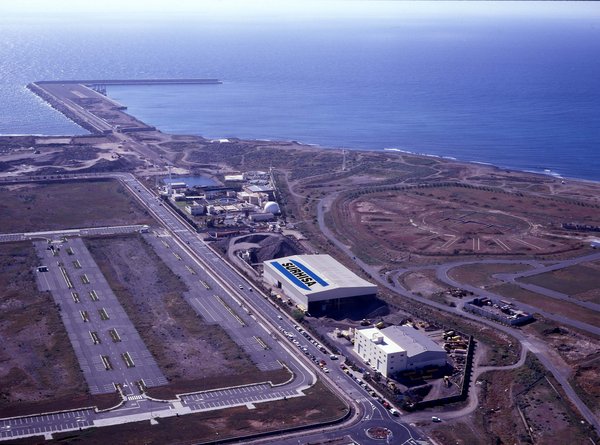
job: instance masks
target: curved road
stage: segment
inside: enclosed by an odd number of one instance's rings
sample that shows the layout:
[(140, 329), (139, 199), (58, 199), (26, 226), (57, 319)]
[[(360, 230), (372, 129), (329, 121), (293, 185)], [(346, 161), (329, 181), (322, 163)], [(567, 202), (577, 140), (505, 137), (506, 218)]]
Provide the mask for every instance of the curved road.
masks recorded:
[[(523, 348), (533, 353), (560, 384), (570, 400), (577, 408), (586, 421), (592, 425), (600, 435), (600, 421), (584, 403), (575, 392), (568, 381), (568, 377), (563, 370), (558, 369), (552, 362), (547, 351), (548, 346), (536, 338), (527, 336), (521, 331), (507, 327), (462, 311), (458, 308), (453, 308), (413, 294), (404, 289), (392, 286), (385, 278), (381, 276), (376, 268), (365, 263), (355, 256), (349, 247), (340, 241), (326, 225), (324, 219), (325, 210), (329, 208), (339, 193), (334, 193), (318, 201), (317, 210), (317, 218), (320, 230), (335, 246), (352, 259), (360, 267), (381, 285), (395, 293), (423, 304), (447, 312), (482, 323), (501, 331), (517, 339), (521, 344)], [(474, 379), (472, 379), (470, 391), (474, 391)], [(598, 329), (597, 327), (586, 325), (587, 328)], [(481, 293), (481, 289), (475, 288), (477, 292)], [(446, 265), (449, 270), (453, 265)]]

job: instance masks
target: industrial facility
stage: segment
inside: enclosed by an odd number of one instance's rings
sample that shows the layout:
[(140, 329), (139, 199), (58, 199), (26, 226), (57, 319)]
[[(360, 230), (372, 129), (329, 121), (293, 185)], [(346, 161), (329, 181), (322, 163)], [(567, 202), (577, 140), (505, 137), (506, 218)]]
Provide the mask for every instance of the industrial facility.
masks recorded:
[(408, 326), (391, 326), (381, 330), (375, 327), (355, 330), (355, 338), (354, 351), (374, 370), (380, 372), (383, 376), (388, 377), (398, 372), (432, 366), (444, 366), (446, 362), (446, 351), (424, 334)]
[(299, 308), (317, 313), (325, 312), (330, 309), (338, 309), (343, 305), (351, 304), (365, 299), (369, 299), (376, 295), (377, 286), (359, 277), (329, 255), (321, 254), (319, 255), (297, 255), (264, 262), (264, 278), (267, 283), (281, 289)]

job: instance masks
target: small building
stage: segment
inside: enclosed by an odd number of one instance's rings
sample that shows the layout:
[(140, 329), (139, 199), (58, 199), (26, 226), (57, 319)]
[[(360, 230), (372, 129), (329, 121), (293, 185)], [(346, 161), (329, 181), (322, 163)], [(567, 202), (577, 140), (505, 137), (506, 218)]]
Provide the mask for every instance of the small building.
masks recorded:
[(270, 185), (256, 185), (252, 184), (254, 185), (245, 185), (243, 186), (243, 190), (249, 193), (263, 193), (267, 195), (268, 195), (268, 199), (273, 200), (275, 197), (275, 188)]
[(267, 212), (265, 213), (254, 213), (249, 215), (249, 219), (254, 222), (262, 222), (271, 221), (275, 219), (275, 217), (273, 213)]
[(247, 202), (256, 206), (261, 206), (263, 202), (268, 202), (269, 198), (268, 194), (262, 193), (252, 193), (242, 191), (244, 192), (238, 192), (237, 197), (241, 200)]
[(203, 215), (205, 212), (205, 206), (202, 205), (196, 202), (192, 202), (194, 203), (185, 206), (184, 208), (187, 213), (193, 216)]
[(229, 174), (231, 175), (226, 175), (224, 176), (224, 180), (227, 182), (243, 182), (244, 180), (244, 175), (242, 174)]
[(185, 182), (171, 182), (170, 184), (169, 182), (169, 187), (173, 190), (184, 190), (188, 187), (187, 186)]
[(377, 294), (377, 286), (359, 277), (329, 255), (319, 254), (321, 255), (298, 255), (281, 258), (264, 262), (264, 280), (268, 283), (282, 289), (286, 296), (292, 300), (295, 304), (305, 306), (310, 313), (321, 313), (331, 309), (336, 309), (347, 304), (359, 303), (365, 300), (369, 300)]
[(356, 329), (354, 351), (369, 365), (384, 376), (388, 377), (397, 372), (433, 366), (443, 367), (446, 363), (447, 353), (443, 348), (431, 340), (427, 335), (408, 326), (391, 326), (381, 330), (375, 327), (362, 329)]

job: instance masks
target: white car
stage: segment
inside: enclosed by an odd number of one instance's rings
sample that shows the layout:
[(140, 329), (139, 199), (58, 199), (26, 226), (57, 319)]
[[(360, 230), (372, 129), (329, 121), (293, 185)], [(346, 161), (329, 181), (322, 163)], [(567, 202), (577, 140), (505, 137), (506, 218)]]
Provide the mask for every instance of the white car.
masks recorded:
[(442, 421), (439, 417), (435, 416), (432, 416), (432, 421), (438, 423)]

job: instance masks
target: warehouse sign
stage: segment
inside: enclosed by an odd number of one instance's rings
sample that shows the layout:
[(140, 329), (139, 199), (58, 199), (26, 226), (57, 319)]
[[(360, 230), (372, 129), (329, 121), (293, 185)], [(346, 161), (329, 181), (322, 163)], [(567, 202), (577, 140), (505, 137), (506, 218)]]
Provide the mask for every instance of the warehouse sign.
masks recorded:
[(311, 290), (311, 287), (318, 283), (322, 286), (327, 286), (329, 284), (312, 271), (305, 265), (295, 260), (290, 260), (288, 262), (280, 263), (275, 261), (270, 263), (287, 278), (298, 287), (305, 290)]

